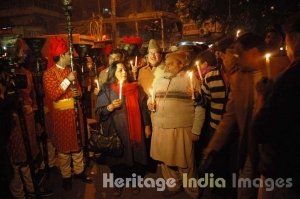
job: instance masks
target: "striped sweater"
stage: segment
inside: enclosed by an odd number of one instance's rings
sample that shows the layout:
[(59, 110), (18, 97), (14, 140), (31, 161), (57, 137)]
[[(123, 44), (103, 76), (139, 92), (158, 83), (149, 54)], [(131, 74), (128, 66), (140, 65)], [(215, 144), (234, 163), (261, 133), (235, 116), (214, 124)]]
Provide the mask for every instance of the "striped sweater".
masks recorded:
[(202, 85), (201, 84), (201, 89), (202, 105), (210, 111), (209, 116), (209, 123), (212, 128), (215, 130), (222, 118), (222, 116), (224, 112), (227, 100), (228, 92), (228, 88), (225, 84), (221, 73), (219, 69), (215, 68), (215, 69), (206, 74), (205, 78)]

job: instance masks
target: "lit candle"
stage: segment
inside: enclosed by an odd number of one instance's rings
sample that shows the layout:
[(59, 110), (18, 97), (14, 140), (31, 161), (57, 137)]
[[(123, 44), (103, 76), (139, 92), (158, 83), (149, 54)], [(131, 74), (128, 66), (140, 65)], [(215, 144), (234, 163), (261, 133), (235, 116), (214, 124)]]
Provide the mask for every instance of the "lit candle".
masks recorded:
[(97, 78), (95, 80), (96, 85), (98, 90), (100, 90), (99, 82)]
[(202, 82), (203, 78), (202, 73), (201, 74), (201, 69), (199, 65), (199, 61), (196, 61), (197, 71), (198, 69), (199, 76)]
[(122, 90), (123, 84), (123, 80), (122, 78), (119, 82), (119, 98), (121, 101), (122, 97)]
[(236, 38), (238, 38), (240, 34), (241, 30), (239, 28), (236, 32)]
[(133, 73), (134, 77), (134, 80), (136, 80), (136, 76), (137, 64), (137, 56), (135, 56), (135, 63), (134, 68), (135, 66), (135, 72)]
[(155, 99), (153, 98), (155, 97), (154, 94), (153, 89), (149, 89), (149, 93), (151, 98), (151, 102), (154, 103)]
[(267, 77), (270, 78), (271, 78), (270, 62), (271, 53), (270, 55), (270, 53), (266, 53), (268, 54), (265, 54), (266, 67)]
[(193, 72), (191, 71), (192, 72), (188, 72), (189, 78), (190, 76), (190, 82), (192, 95), (192, 99), (195, 99), (194, 93), (193, 82)]
[(137, 56), (135, 56), (135, 67), (137, 67)]

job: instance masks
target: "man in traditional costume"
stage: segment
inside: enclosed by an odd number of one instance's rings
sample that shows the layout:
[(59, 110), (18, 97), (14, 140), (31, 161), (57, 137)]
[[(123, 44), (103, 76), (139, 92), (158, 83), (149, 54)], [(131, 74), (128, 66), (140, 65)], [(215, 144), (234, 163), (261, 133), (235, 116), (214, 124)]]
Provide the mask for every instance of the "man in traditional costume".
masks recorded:
[[(50, 107), (52, 116), (53, 128), (52, 136), (54, 144), (58, 152), (59, 168), (60, 166), (61, 173), (63, 180), (63, 188), (69, 191), (72, 187), (72, 169), (76, 177), (87, 183), (91, 183), (93, 181), (85, 174), (84, 167), (83, 152), (81, 148), (81, 143), (84, 143), (82, 134), (83, 130), (83, 120), (80, 107), (76, 106), (76, 97), (80, 96), (81, 90), (80, 88), (74, 72), (68, 67), (71, 61), (66, 41), (59, 37), (54, 37), (50, 38), (48, 58), (48, 68), (45, 72), (43, 78), (43, 82), (46, 98), (52, 102), (52, 107)], [(71, 159), (72, 161), (73, 168), (71, 168)]]

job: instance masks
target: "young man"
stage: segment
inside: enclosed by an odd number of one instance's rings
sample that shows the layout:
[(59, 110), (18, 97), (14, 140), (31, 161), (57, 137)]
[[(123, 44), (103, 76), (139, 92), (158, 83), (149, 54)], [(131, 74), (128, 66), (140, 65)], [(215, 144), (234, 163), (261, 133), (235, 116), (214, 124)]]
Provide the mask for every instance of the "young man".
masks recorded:
[[(226, 107), (226, 111), (211, 140), (204, 152), (205, 157), (206, 156), (220, 150), (224, 145), (232, 132), (234, 125), (237, 124), (240, 135), (239, 139), (238, 158), (239, 178), (247, 178), (251, 180), (258, 177), (258, 174), (256, 168), (258, 160), (257, 149), (257, 145), (254, 141), (251, 129), (252, 119), (255, 115), (260, 105), (258, 94), (256, 91), (256, 85), (262, 78), (261, 70), (263, 66), (262, 60), (264, 55), (265, 45), (263, 38), (252, 33), (246, 33), (237, 39), (235, 46), (235, 51), (238, 57), (237, 62), (239, 69), (232, 77), (231, 90)], [(239, 187), (238, 190), (238, 199), (250, 198), (257, 199), (257, 188)]]
[[(52, 37), (50, 40), (50, 46), (48, 60), (48, 68), (44, 74), (43, 81), (46, 97), (51, 101), (52, 105), (50, 109), (52, 115), (53, 129), (53, 142), (57, 149), (58, 153), (58, 159), (60, 163), (60, 168), (63, 179), (63, 188), (69, 191), (72, 187), (72, 176), (71, 159), (73, 162), (73, 169), (75, 176), (83, 181), (89, 183), (93, 181), (86, 175), (84, 169), (83, 153), (81, 147), (81, 143), (83, 143), (82, 134), (83, 131), (82, 114), (80, 114), (80, 107), (75, 107), (75, 98), (80, 96), (80, 88), (74, 72), (68, 67), (70, 64), (70, 56), (66, 42), (61, 37)], [(75, 109), (78, 111), (78, 117), (76, 116)], [(79, 123), (80, 129), (76, 123)], [(72, 82), (76, 82), (74, 86)]]
[(275, 82), (270, 97), (265, 96), (265, 102), (254, 121), (254, 131), (260, 147), (260, 154), (259, 171), (261, 175), (261, 179), (264, 183), (266, 178), (276, 180), (282, 178), (285, 182), (284, 184), (280, 183), (271, 192), (265, 187), (261, 187), (259, 191), (259, 199), (293, 199), (300, 198), (300, 151), (299, 144), (300, 136), (299, 132), (300, 126), (300, 91), (300, 83), (299, 79), (300, 73), (300, 14), (289, 19), (285, 27), (286, 38), (285, 38), (287, 54), (291, 62), (290, 66), (279, 77)]

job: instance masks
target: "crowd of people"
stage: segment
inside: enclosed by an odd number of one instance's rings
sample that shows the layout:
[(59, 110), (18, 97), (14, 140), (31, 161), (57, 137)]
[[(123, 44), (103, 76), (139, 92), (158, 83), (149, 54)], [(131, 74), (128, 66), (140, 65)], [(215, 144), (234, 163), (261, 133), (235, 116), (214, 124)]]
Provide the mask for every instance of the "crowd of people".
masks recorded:
[[(300, 16), (295, 16), (282, 26), (282, 30), (274, 29), (269, 30), (265, 37), (249, 32), (235, 38), (226, 36), (218, 41), (211, 47), (178, 46), (164, 53), (155, 39), (149, 41), (146, 56), (139, 57), (134, 65), (122, 49), (113, 49), (109, 54), (106, 68), (99, 72), (96, 86), (91, 94), (96, 97), (95, 120), (111, 133), (117, 132), (124, 146), (124, 153), (119, 157), (106, 156), (105, 161), (116, 179), (131, 177), (133, 173), (142, 177), (151, 171), (151, 164), (160, 169), (164, 180), (174, 178), (176, 186), (169, 187), (162, 193), (166, 197), (171, 197), (183, 191), (191, 198), (201, 198), (204, 194), (207, 198), (270, 199), (293, 199), (300, 198), (300, 149), (298, 145), (300, 124), (300, 91)], [(62, 178), (62, 187), (67, 191), (72, 189), (73, 176), (85, 183), (93, 183), (93, 179), (86, 173), (84, 149), (87, 138), (84, 134), (85, 117), (83, 113), (80, 100), (83, 93), (75, 71), (70, 70), (71, 59), (68, 45), (64, 39), (54, 36), (49, 41), (48, 65), (43, 75), (45, 126), (48, 137), (48, 158), (47, 163), (50, 168), (57, 166)], [(25, 198), (35, 193), (49, 195), (43, 188), (36, 186), (33, 178), (32, 161), (37, 158), (40, 149), (36, 139), (41, 131), (35, 123), (34, 113), (37, 109), (33, 79), (29, 70), (18, 64), (17, 73), (26, 75), (28, 85), (18, 93), (22, 98), (21, 112), (13, 107), (7, 97), (4, 73), (1, 73), (0, 90), (1, 130), (5, 130), (1, 135), (1, 156), (7, 160), (0, 164), (8, 172), (1, 176), (1, 182), (10, 186), (1, 186), (1, 193), (9, 193), (14, 198)], [(190, 186), (183, 186), (183, 177), (200, 179), (206, 172), (227, 180), (226, 188)], [(247, 179), (254, 185), (258, 178), (261, 186), (232, 186), (232, 174), (238, 175), (238, 179)], [(270, 178), (277, 182), (271, 192), (267, 189)], [(120, 198), (123, 189), (115, 187), (113, 195)], [(135, 186), (131, 188), (133, 194), (139, 194), (141, 188)], [(267, 52), (271, 52), (271, 57), (265, 57)], [(57, 164), (53, 163), (53, 158), (57, 158)], [(24, 131), (28, 134), (24, 141)], [(290, 178), (292, 183), (286, 183)]]

